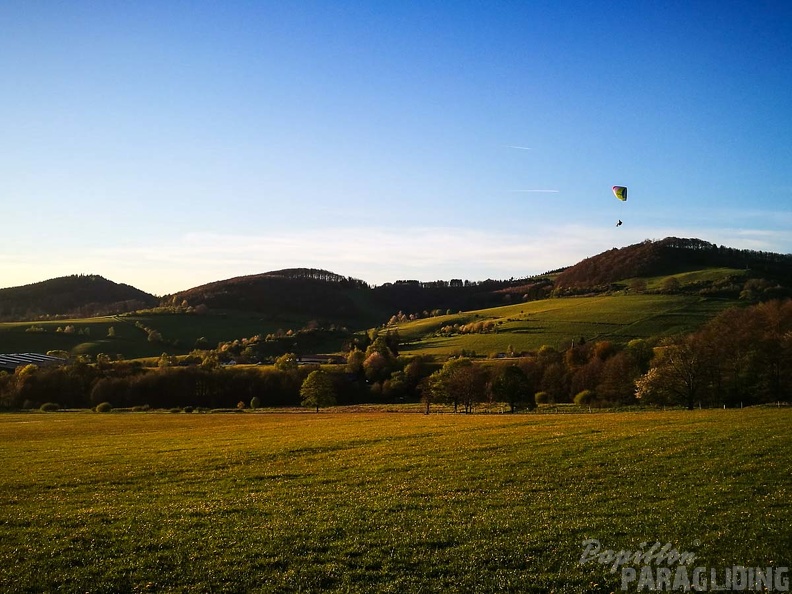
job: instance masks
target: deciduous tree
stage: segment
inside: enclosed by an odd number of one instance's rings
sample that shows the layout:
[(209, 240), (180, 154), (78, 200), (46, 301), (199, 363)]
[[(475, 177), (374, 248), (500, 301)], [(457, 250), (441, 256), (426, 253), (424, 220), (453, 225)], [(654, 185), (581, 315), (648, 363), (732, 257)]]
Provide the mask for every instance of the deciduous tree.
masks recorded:
[(533, 389), (524, 372), (517, 365), (509, 365), (501, 370), (493, 381), (491, 388), (494, 397), (500, 401), (508, 403), (510, 407), (510, 411), (514, 413), (517, 407), (522, 406), (534, 407), (535, 402), (532, 398), (533, 393)]
[(692, 411), (696, 402), (705, 397), (707, 388), (711, 385), (712, 373), (712, 366), (702, 341), (695, 335), (669, 338), (662, 344), (658, 357), (649, 372), (636, 381), (637, 396), (643, 400), (653, 400), (657, 402), (685, 404)]
[(336, 402), (332, 379), (327, 372), (320, 370), (315, 370), (308, 375), (300, 388), (301, 404), (306, 407), (315, 407), (317, 414), (320, 408), (334, 405)]

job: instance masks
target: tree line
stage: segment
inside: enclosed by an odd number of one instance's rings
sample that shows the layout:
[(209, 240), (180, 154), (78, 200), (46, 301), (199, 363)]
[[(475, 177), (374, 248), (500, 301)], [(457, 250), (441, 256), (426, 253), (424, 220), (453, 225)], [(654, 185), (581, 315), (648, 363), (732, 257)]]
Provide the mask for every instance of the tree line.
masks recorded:
[(0, 320), (21, 321), (67, 317), (87, 317), (101, 315), (109, 315), (151, 306), (157, 303), (156, 297), (128, 285), (115, 283), (97, 275), (73, 275), (22, 286), (0, 289)]
[(547, 403), (574, 403), (591, 406), (620, 406), (637, 404), (699, 406), (737, 406), (789, 400), (792, 395), (792, 300), (786, 299), (726, 310), (694, 333), (650, 340), (636, 339), (622, 345), (608, 340), (586, 341), (582, 338), (563, 350), (548, 345), (518, 358), (482, 362), (463, 357), (452, 358), (442, 364), (425, 357), (400, 355), (398, 333), (372, 330), (365, 340), (351, 346), (344, 365), (302, 365), (298, 356), (290, 352), (277, 358), (272, 366), (230, 367), (221, 366), (216, 352), (207, 351), (205, 357), (178, 358), (163, 354), (157, 368), (147, 368), (136, 362), (113, 362), (101, 356), (92, 364), (82, 361), (59, 367), (24, 366), (11, 373), (0, 373), (0, 407), (8, 409), (33, 408), (52, 401), (65, 408), (85, 408), (108, 402), (114, 407), (150, 406), (156, 408), (186, 407), (225, 408), (254, 403), (258, 406), (318, 406), (366, 403), (425, 402), (428, 411), (433, 403), (451, 404), (455, 410), (470, 412), (484, 402), (505, 402), (513, 411)]
[(687, 239), (670, 237), (657, 241), (649, 240), (622, 248), (615, 248), (585, 259), (561, 272), (555, 280), (554, 295), (564, 295), (583, 290), (606, 290), (615, 283), (630, 278), (660, 276), (674, 274), (680, 271), (680, 262), (701, 267), (724, 267), (750, 271), (749, 277), (763, 277), (780, 285), (786, 292), (779, 292), (776, 297), (789, 297), (789, 275), (792, 268), (792, 255), (728, 248), (697, 239)]
[(792, 396), (792, 299), (770, 301), (744, 308), (732, 308), (721, 313), (697, 332), (688, 335), (672, 337), (661, 341), (649, 371), (636, 380), (636, 398), (643, 402), (658, 404), (675, 403), (694, 408), (697, 404), (735, 406), (790, 400)]

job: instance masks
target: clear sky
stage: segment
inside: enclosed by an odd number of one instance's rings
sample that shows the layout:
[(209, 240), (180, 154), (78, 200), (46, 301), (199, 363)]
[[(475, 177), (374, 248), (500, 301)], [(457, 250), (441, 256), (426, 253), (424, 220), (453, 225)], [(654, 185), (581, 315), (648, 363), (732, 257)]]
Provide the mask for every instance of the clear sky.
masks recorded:
[[(291, 267), (317, 267), (377, 284), (398, 279), (471, 279), (522, 277), (571, 264), (607, 249), (668, 236), (693, 237), (732, 247), (792, 253), (792, 4), (786, 0), (646, 1), (315, 1), (2, 1), (0, 12), (0, 288), (77, 273), (96, 274), (160, 295), (231, 277)], [(610, 192), (613, 184), (629, 186), (629, 201), (621, 204)]]

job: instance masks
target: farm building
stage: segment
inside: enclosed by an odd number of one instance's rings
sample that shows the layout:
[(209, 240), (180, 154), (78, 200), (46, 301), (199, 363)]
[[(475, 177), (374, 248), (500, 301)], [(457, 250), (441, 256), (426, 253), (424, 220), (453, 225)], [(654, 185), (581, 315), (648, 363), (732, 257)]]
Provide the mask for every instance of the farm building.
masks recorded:
[(7, 371), (12, 372), (18, 367), (30, 364), (34, 364), (40, 366), (60, 365), (66, 363), (65, 359), (48, 355), (33, 353), (23, 353), (19, 354), (0, 354), (0, 371)]

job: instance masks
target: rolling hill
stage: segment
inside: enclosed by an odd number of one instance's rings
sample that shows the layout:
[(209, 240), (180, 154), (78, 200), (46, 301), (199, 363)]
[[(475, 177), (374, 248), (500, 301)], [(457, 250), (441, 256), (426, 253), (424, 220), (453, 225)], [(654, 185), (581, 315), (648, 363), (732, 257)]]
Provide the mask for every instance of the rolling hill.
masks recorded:
[(514, 354), (535, 351), (546, 345), (562, 351), (572, 344), (604, 340), (625, 344), (634, 339), (646, 339), (691, 331), (700, 326), (720, 311), (736, 304), (736, 300), (707, 298), (685, 295), (639, 294), (611, 294), (543, 300), (404, 322), (390, 327), (398, 330), (402, 342), (401, 353), (433, 355), (465, 354), (469, 356), (486, 356)]
[[(627, 279), (677, 275), (694, 271), (713, 268), (732, 269), (739, 284), (747, 279), (762, 279), (783, 289), (776, 296), (788, 296), (792, 281), (792, 256), (751, 250), (739, 250), (716, 245), (697, 239), (683, 239), (670, 237), (657, 241), (647, 241), (622, 248), (615, 248), (583, 260), (558, 274), (554, 282), (556, 291), (585, 290), (607, 290), (615, 283), (623, 282)], [(713, 279), (725, 284), (733, 279)]]
[[(792, 255), (728, 248), (697, 239), (669, 238), (609, 250), (561, 270), (532, 277), (503, 280), (470, 281), (458, 279), (433, 281), (401, 280), (373, 287), (362, 281), (323, 270), (307, 269), (291, 269), (219, 281), (175, 294), (169, 298), (174, 303), (185, 301), (191, 305), (203, 304), (211, 309), (249, 311), (277, 316), (286, 315), (327, 320), (360, 327), (382, 323), (398, 312), (419, 317), (454, 312), (477, 310), (559, 296), (607, 292), (645, 284), (650, 292), (677, 292), (714, 297), (739, 298), (749, 283), (761, 299), (778, 298), (792, 295)], [(667, 277), (674, 277), (677, 285), (659, 286)]]
[(370, 298), (370, 288), (361, 280), (342, 276), (325, 270), (309, 269), (288, 269), (259, 274), (232, 278), (203, 285), (166, 297), (166, 302), (176, 305), (185, 303), (214, 310), (254, 312), (268, 316), (272, 319), (297, 318), (327, 320), (335, 323), (372, 322), (385, 314), (377, 310)]
[(511, 301), (513, 294), (548, 297), (551, 283), (545, 279), (470, 282), (461, 280), (422, 282), (415, 280), (402, 280), (373, 287), (361, 280), (342, 276), (326, 270), (308, 269), (288, 269), (261, 274), (237, 277), (204, 285), (166, 297), (165, 302), (174, 305), (187, 304), (194, 307), (201, 306), (214, 310), (255, 312), (274, 320), (285, 317), (297, 318), (362, 327), (379, 325), (398, 312), (458, 311), (497, 306)]
[(34, 320), (54, 316), (86, 317), (119, 313), (152, 306), (159, 302), (157, 297), (125, 284), (119, 284), (97, 275), (71, 275), (28, 285), (10, 288), (0, 289), (0, 320), (11, 321)]
[(269, 334), (287, 339), (272, 342), (272, 348), (300, 348), (304, 353), (340, 351), (353, 333), (377, 326), (398, 329), (407, 352), (443, 355), (463, 351), (485, 354), (532, 350), (544, 344), (559, 346), (580, 339), (607, 339), (619, 342), (694, 330), (722, 309), (740, 303), (792, 296), (792, 256), (725, 248), (695, 239), (668, 238), (609, 250), (562, 270), (530, 278), (475, 282), (458, 280), (427, 282), (404, 280), (373, 287), (363, 281), (317, 269), (290, 269), (217, 281), (158, 299), (127, 285), (120, 285), (97, 276), (72, 276), (0, 291), (0, 316), (9, 321), (0, 325), (0, 352), (65, 350), (75, 354), (111, 353), (131, 357), (186, 353), (200, 345), (213, 348), (219, 343)]

